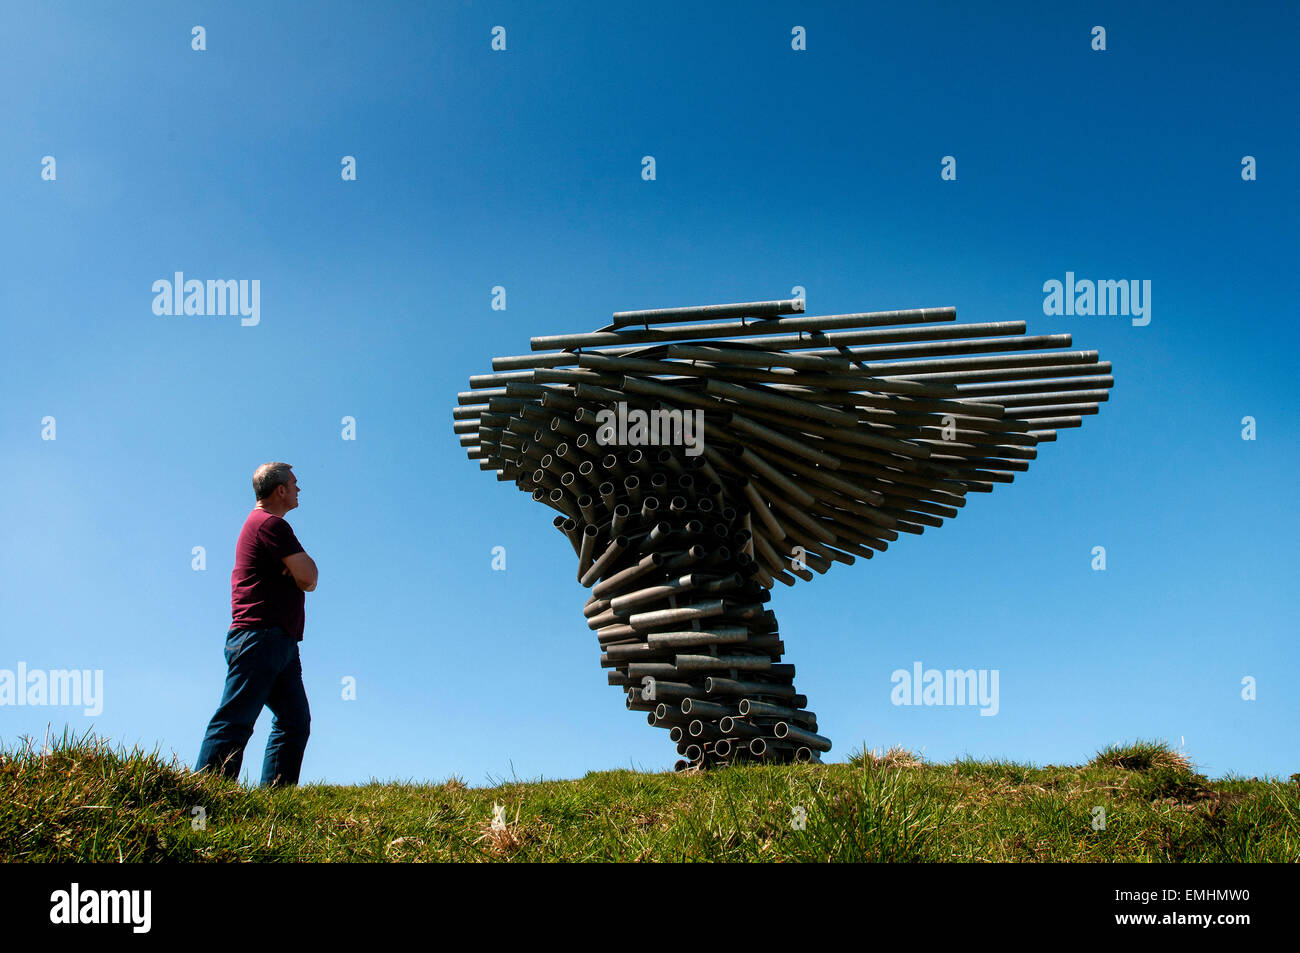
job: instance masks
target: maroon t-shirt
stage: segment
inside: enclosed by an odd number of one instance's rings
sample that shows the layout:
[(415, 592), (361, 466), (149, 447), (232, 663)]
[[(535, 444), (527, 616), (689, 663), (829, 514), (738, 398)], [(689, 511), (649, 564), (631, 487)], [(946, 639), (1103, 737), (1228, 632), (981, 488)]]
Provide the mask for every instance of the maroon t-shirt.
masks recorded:
[(231, 578), (232, 630), (257, 628), (278, 625), (289, 635), (299, 641), (303, 639), (305, 592), (298, 587), (291, 574), (284, 574), (283, 558), (304, 551), (288, 521), (255, 507), (244, 523), (237, 541), (235, 562)]

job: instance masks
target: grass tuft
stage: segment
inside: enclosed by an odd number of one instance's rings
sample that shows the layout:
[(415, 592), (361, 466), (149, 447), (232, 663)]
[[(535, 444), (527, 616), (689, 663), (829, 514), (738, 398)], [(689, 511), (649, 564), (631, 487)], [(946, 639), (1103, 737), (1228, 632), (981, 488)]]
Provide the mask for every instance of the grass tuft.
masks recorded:
[(875, 767), (900, 767), (913, 768), (922, 766), (922, 759), (915, 754), (899, 746), (892, 747), (882, 753), (879, 748), (870, 750), (863, 744), (849, 756), (848, 764), (858, 767), (868, 764)]
[(1146, 771), (1162, 768), (1185, 774), (1192, 773), (1192, 764), (1182, 752), (1176, 751), (1163, 741), (1139, 741), (1130, 744), (1112, 745), (1098, 752), (1089, 764), (1096, 766), (1111, 766), (1130, 771)]

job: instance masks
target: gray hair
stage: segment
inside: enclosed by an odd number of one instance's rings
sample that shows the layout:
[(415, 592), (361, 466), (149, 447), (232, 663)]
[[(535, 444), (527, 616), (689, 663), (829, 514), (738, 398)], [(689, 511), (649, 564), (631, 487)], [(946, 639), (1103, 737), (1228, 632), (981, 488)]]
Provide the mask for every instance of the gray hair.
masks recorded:
[(257, 500), (261, 501), (269, 497), (277, 487), (288, 484), (292, 465), (282, 462), (268, 462), (258, 467), (252, 478), (253, 486)]

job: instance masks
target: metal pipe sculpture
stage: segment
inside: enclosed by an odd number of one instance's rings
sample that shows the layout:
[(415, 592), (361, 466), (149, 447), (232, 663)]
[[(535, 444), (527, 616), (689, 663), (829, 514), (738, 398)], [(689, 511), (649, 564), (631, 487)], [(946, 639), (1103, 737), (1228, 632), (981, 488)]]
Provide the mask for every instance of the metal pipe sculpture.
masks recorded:
[(970, 492), (988, 492), (1027, 469), (1040, 444), (1096, 413), (1112, 385), (1111, 367), (1093, 351), (1069, 351), (1070, 334), (1026, 335), (1024, 321), (957, 325), (954, 307), (804, 317), (802, 299), (615, 313), (612, 324), (595, 332), (531, 338), (533, 354), (494, 358), (493, 373), (472, 377), (454, 412), (454, 428), (471, 459), (558, 512), (553, 522), (576, 552), (578, 583), (592, 590), (583, 612), (598, 641), (609, 683), (626, 692), (626, 707), (668, 732), (680, 755), (677, 770), (746, 761), (817, 761), (831, 746), (795, 685), (773, 612), (765, 608), (771, 590), (883, 552), (902, 533), (919, 534), (958, 514)]

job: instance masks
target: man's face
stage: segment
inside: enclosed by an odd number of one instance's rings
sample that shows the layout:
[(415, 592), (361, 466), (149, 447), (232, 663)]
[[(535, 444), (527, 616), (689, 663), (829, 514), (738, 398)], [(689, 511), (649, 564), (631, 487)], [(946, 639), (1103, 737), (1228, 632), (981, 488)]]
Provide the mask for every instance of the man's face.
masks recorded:
[(298, 504), (299, 489), (296, 477), (291, 471), (288, 483), (281, 487), (285, 491), (284, 502), (288, 510), (297, 508)]

